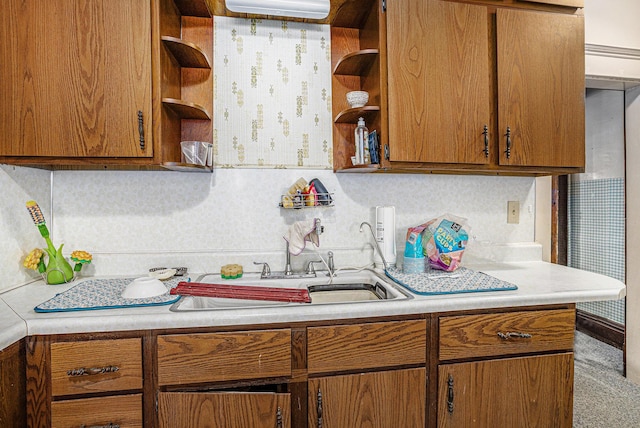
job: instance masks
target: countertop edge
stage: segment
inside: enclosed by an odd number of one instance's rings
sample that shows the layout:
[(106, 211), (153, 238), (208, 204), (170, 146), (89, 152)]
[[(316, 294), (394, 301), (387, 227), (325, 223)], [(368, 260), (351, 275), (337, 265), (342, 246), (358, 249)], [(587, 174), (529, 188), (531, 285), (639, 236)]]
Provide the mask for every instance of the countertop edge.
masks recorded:
[(37, 298), (38, 290), (36, 285), (26, 285), (32, 289), (14, 290), (1, 296), (0, 304), (5, 304), (14, 314), (7, 320), (0, 319), (0, 350), (24, 337), (34, 335), (92, 333), (143, 330), (237, 326), (257, 324), (271, 324), (408, 315), (466, 310), (577, 303), (591, 301), (617, 300), (624, 297), (627, 291), (623, 282), (606, 276), (543, 262), (525, 262), (469, 266), (515, 284), (520, 288), (516, 291), (482, 292), (427, 296), (416, 296), (412, 299), (392, 302), (377, 302), (285, 307), (271, 307), (247, 309), (230, 309), (215, 311), (171, 312), (167, 306), (40, 314), (34, 313), (33, 308), (44, 296)]

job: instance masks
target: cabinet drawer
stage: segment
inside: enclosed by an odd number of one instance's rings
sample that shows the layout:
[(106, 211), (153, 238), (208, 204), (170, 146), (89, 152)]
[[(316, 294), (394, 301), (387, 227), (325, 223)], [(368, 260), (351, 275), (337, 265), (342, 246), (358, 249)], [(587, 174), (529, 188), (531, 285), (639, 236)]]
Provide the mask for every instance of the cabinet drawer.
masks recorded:
[(439, 360), (445, 360), (507, 355), (550, 351), (573, 350), (575, 315), (574, 309), (562, 309), (560, 310), (526, 311), (479, 315), (445, 316), (439, 319)]
[(308, 328), (307, 353), (308, 373), (315, 373), (384, 367), (413, 364), (423, 364), (426, 360), (426, 320), (410, 320), (333, 326), (313, 327)]
[(217, 333), (163, 335), (158, 337), (158, 379), (160, 385), (179, 384), (279, 377), (291, 377), (291, 329), (277, 329), (271, 330)]
[(70, 342), (59, 342), (51, 344), (51, 370), (52, 396), (124, 390), (142, 389), (142, 350), (140, 337), (131, 339), (93, 340)]
[(93, 398), (62, 401), (56, 401), (51, 404), (51, 419), (53, 427), (62, 428), (101, 426), (110, 426), (110, 424), (124, 428), (142, 427), (142, 394)]

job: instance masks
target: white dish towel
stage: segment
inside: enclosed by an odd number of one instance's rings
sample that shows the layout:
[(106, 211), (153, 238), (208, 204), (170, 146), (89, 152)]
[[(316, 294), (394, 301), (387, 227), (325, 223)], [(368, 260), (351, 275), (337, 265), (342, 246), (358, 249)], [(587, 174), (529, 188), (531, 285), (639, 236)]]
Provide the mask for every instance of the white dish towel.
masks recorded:
[(310, 220), (298, 221), (291, 225), (283, 237), (289, 244), (289, 253), (297, 257), (304, 249), (307, 242), (312, 242), (317, 248), (319, 245), (319, 237), (316, 228), (316, 218)]

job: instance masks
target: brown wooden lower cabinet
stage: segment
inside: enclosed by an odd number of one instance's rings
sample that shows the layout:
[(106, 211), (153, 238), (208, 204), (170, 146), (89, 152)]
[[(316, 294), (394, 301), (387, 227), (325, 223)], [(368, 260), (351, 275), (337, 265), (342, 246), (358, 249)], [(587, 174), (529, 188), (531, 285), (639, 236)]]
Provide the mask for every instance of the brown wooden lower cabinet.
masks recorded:
[(160, 428), (198, 428), (202, 427), (215, 428), (291, 428), (290, 414), (291, 402), (290, 395), (285, 393), (253, 392), (160, 392), (158, 396), (158, 419)]
[(25, 348), (24, 341), (21, 340), (0, 351), (0, 427), (22, 427), (26, 426), (26, 391), (25, 368)]
[(573, 388), (573, 353), (492, 360), (441, 365), (438, 370), (438, 428), (493, 427), (539, 427), (572, 428)]
[(44, 336), (31, 336), (25, 340), (27, 427), (103, 426), (113, 424), (122, 427), (328, 428), (366, 427), (377, 428), (555, 427), (572, 428), (574, 304), (521, 308), (493, 309), (422, 315), (285, 324), (268, 324), (239, 327)]
[(308, 428), (325, 428), (364, 427), (379, 428), (424, 427), (426, 415), (426, 368), (409, 369), (322, 377), (309, 380), (308, 415)]

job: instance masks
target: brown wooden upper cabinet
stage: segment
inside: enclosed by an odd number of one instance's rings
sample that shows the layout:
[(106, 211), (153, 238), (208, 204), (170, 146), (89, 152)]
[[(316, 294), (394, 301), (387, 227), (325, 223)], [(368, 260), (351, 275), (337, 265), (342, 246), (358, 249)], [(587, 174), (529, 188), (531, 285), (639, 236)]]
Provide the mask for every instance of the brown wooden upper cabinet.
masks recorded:
[(71, 0), (40, 1), (34, 0), (6, 0), (1, 3), (0, 24), (4, 35), (0, 39), (0, 91), (3, 95), (0, 105), (0, 156), (127, 157), (153, 157), (152, 135), (151, 78), (151, 16), (149, 0), (117, 0), (82, 2)]
[[(361, 7), (370, 4), (368, 16), (352, 11), (349, 0), (338, 10), (332, 24), (334, 131), (334, 170), (352, 169), (354, 118), (362, 114), (368, 115), (369, 130), (378, 130), (381, 142), (381, 170), (524, 174), (530, 175), (577, 172), (584, 169), (584, 21), (578, 0), (553, 0), (533, 2), (477, 0), (472, 3), (437, 0), (385, 1), (357, 2)], [(340, 63), (356, 53), (374, 50), (380, 55), (347, 79), (336, 71)], [(344, 95), (350, 90), (366, 90), (370, 92), (370, 110), (352, 112), (345, 108)]]
[(584, 24), (582, 16), (502, 9), (497, 10), (498, 116), (498, 129), (500, 141), (500, 164), (508, 165), (546, 167), (584, 167), (585, 142), (584, 81)]
[(180, 141), (189, 140), (212, 142), (213, 86), (213, 27), (210, 0), (95, 0), (83, 2), (75, 0), (8, 0), (0, 2), (0, 92), (0, 163), (55, 168), (81, 168), (174, 169), (210, 172), (210, 168), (180, 164)]

